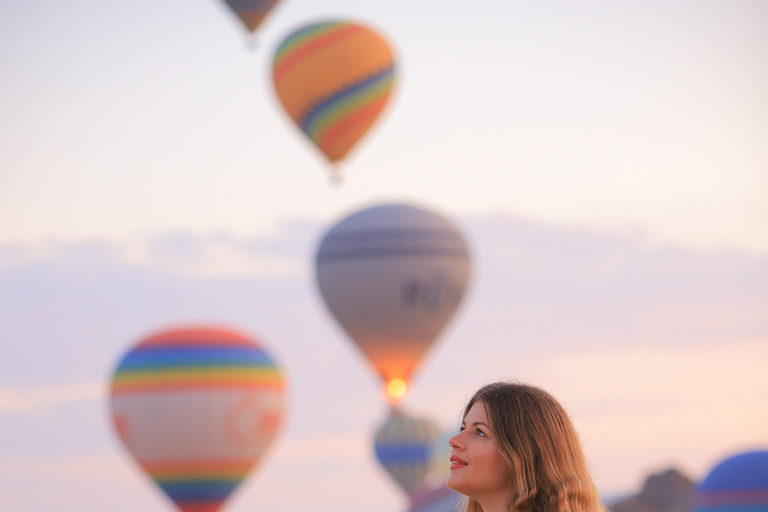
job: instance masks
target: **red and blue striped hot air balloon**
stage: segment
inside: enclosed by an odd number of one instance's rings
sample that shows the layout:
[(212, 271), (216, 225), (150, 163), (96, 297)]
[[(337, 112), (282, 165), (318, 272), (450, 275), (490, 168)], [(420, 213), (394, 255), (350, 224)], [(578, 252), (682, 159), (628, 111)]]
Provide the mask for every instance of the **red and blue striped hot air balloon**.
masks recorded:
[(372, 125), (384, 108), (392, 92), (395, 76), (395, 63), (393, 53), (388, 44), (378, 33), (362, 25), (345, 21), (329, 21), (309, 25), (294, 31), (278, 46), (273, 63), (273, 79), (276, 92), (289, 116), (333, 164), (341, 160)]
[(238, 485), (259, 462), (276, 434), (283, 415), (285, 385), (280, 371), (270, 355), (259, 345), (244, 335), (225, 329), (204, 327), (170, 330), (152, 336), (135, 345), (120, 362), (112, 380), (111, 406), (114, 425), (124, 444), (145, 471), (183, 512), (213, 512), (218, 510)]
[(714, 467), (698, 487), (695, 496), (695, 503), (694, 512), (768, 512), (768, 449), (737, 454), (724, 460)]

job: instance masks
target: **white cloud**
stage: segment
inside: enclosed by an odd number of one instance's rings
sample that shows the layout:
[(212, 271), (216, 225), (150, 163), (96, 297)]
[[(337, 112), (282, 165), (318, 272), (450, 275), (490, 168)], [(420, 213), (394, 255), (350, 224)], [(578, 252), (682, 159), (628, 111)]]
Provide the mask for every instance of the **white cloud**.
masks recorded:
[[(249, 250), (237, 241), (229, 238), (208, 237), (199, 239), (190, 237), (185, 241), (192, 242), (187, 245), (181, 240), (155, 240), (147, 246), (136, 248), (131, 252), (128, 261), (134, 265), (145, 266), (169, 275), (180, 275), (198, 278), (215, 279), (272, 277), (309, 275), (309, 267), (304, 261), (294, 255), (274, 254), (264, 251)], [(179, 246), (172, 247), (175, 241)]]
[(125, 458), (118, 453), (116, 454), (61, 457), (33, 458), (0, 461), (0, 475), (18, 477), (22, 476), (47, 477), (69, 477), (73, 475), (81, 475), (85, 478), (92, 478), (99, 475), (115, 475), (124, 473), (131, 464), (126, 464)]
[(81, 383), (79, 384), (68, 384), (21, 390), (0, 389), (0, 414), (14, 414), (36, 412), (56, 405), (87, 401), (105, 401), (107, 394), (106, 384), (100, 383)]
[[(648, 246), (638, 234), (618, 236), (554, 227), (519, 218), (487, 217), (462, 221), (475, 258), (475, 272), (466, 301), (419, 370), (404, 408), (435, 420), (444, 428), (454, 428), (465, 400), (477, 386), (498, 378), (516, 378), (539, 384), (554, 392), (571, 409), (603, 491), (626, 491), (640, 485), (643, 472), (671, 463), (697, 477), (721, 454), (765, 440), (766, 418), (752, 402), (765, 401), (766, 323), (768, 260), (764, 257), (734, 252)], [(0, 411), (20, 441), (2, 453), (28, 461), (50, 450), (69, 450), (64, 454), (114, 447), (105, 413), (106, 391), (98, 385), (127, 347), (149, 331), (193, 319), (210, 319), (262, 336), (290, 375), (292, 404), (287, 427), (239, 502), (266, 500), (276, 509), (284, 510), (282, 490), (292, 481), (312, 482), (324, 505), (318, 509), (333, 509), (340, 482), (356, 480), (361, 506), (374, 495), (380, 504), (400, 497), (372, 458), (370, 435), (387, 414), (374, 373), (327, 313), (311, 281), (313, 246), (323, 228), (318, 224), (288, 225), (265, 236), (174, 233), (136, 241), (49, 242), (0, 248), (0, 307), (7, 313), (0, 323), (0, 336), (16, 342), (0, 345)], [(76, 417), (73, 407), (55, 407), (90, 400)]]
[(305, 246), (312, 238), (302, 224), (289, 224), (282, 227), (276, 234), (253, 237), (238, 237), (222, 234), (196, 235), (178, 232), (149, 238), (138, 238), (121, 240), (43, 241), (0, 246), (0, 270), (20, 268), (36, 263), (71, 264), (110, 264), (118, 266), (145, 268), (168, 275), (206, 279), (219, 279), (300, 276), (309, 274), (310, 270), (305, 254), (309, 250)]

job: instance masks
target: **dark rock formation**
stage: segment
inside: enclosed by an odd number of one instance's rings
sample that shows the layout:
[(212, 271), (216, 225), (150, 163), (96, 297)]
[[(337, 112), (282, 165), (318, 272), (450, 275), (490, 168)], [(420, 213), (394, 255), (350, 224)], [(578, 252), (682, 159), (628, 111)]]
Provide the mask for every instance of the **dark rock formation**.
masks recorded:
[(693, 512), (693, 497), (695, 489), (695, 483), (676, 469), (671, 468), (661, 473), (652, 475), (647, 478), (640, 493), (632, 497), (607, 505), (611, 512)]

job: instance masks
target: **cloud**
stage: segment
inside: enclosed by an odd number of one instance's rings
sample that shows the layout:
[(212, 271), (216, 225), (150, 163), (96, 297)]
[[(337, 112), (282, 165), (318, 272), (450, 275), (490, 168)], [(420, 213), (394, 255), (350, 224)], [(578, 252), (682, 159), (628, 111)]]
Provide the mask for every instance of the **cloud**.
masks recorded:
[(212, 279), (223, 279), (273, 277), (309, 274), (309, 269), (304, 260), (289, 252), (280, 250), (283, 246), (285, 240), (277, 240), (275, 245), (268, 244), (263, 240), (241, 240), (225, 235), (215, 235), (199, 237), (183, 233), (176, 233), (155, 238), (139, 251), (133, 251), (131, 260), (133, 264), (146, 266), (170, 275), (184, 275), (192, 277)]
[[(754, 290), (764, 291), (768, 278), (768, 256), (730, 250), (700, 250), (677, 246), (650, 245), (646, 234), (638, 230), (618, 234), (597, 232), (590, 229), (549, 225), (529, 219), (504, 215), (458, 218), (469, 240), (476, 268), (502, 286), (517, 285), (529, 288), (535, 285), (539, 295), (547, 295), (553, 290), (571, 291), (562, 298), (570, 301), (577, 293), (605, 299), (615, 293), (632, 294), (634, 298), (652, 296), (688, 296), (695, 293), (749, 286)], [(14, 270), (41, 262), (72, 265), (105, 262), (156, 270), (163, 273), (212, 279), (229, 278), (272, 277), (284, 275), (306, 275), (311, 273), (315, 250), (321, 235), (328, 227), (310, 221), (288, 221), (279, 225), (270, 233), (245, 237), (219, 232), (205, 234), (177, 231), (146, 238), (114, 241), (96, 239), (75, 241), (45, 240), (34, 243), (10, 243), (0, 246), (0, 269)]]
[[(748, 401), (766, 398), (749, 387), (768, 388), (761, 376), (768, 337), (768, 257), (728, 250), (701, 250), (648, 244), (641, 233), (611, 234), (554, 226), (516, 217), (489, 216), (459, 219), (474, 257), (473, 279), (463, 303), (418, 370), (403, 408), (434, 420), (444, 428), (454, 428), (465, 400), (480, 384), (504, 377), (538, 383), (558, 395), (572, 410), (604, 490), (624, 490), (639, 483), (641, 472), (668, 461), (699, 474), (723, 452), (764, 439), (765, 420)], [(280, 363), (291, 386), (286, 428), (252, 490), (255, 500), (265, 493), (277, 504), (276, 486), (298, 474), (334, 488), (330, 478), (360, 480), (360, 487), (385, 498), (392, 492), (370, 455), (370, 435), (388, 414), (376, 375), (325, 308), (312, 277), (314, 251), (325, 226), (310, 222), (283, 225), (270, 234), (243, 237), (225, 233), (197, 234), (177, 232), (122, 242), (99, 240), (6, 245), (0, 251), (0, 410), (19, 442), (0, 451), (21, 460), (27, 455), (115, 446), (104, 409), (107, 396), (90, 383), (107, 382), (118, 360), (132, 344), (153, 331), (189, 322), (227, 325), (259, 337)]]
[(768, 306), (768, 257), (727, 250), (698, 250), (680, 247), (650, 245), (637, 231), (621, 235), (547, 225), (525, 219), (497, 216), (464, 220), (472, 244), (476, 265), (471, 299), (488, 317), (488, 326), (506, 325), (518, 338), (560, 340), (559, 345), (589, 346), (619, 343), (683, 343), (694, 344), (752, 338), (768, 332), (768, 321), (764, 313)]
[(51, 457), (16, 460), (0, 461), (0, 475), (7, 477), (32, 476), (36, 477), (47, 476), (59, 478), (75, 475), (113, 475), (123, 473), (127, 465), (123, 457), (117, 453), (106, 455), (96, 455), (61, 457)]
[(567, 293), (563, 299), (571, 301), (576, 295), (597, 299), (611, 299), (620, 294), (629, 300), (662, 296), (670, 298), (687, 297), (704, 292), (738, 290), (762, 291), (768, 297), (765, 285), (768, 281), (768, 255), (757, 255), (728, 249), (699, 250), (679, 246), (650, 244), (643, 232), (602, 233), (591, 230), (549, 225), (527, 219), (503, 216), (468, 218), (464, 222), (480, 265), (487, 268), (499, 285), (518, 284), (530, 291), (531, 285), (538, 285), (540, 295), (556, 290)]
[(45, 240), (37, 243), (21, 244), (17, 243), (0, 246), (0, 272), (4, 269), (11, 271), (37, 264), (44, 264), (61, 267), (67, 265), (71, 268), (85, 265), (122, 266), (152, 270), (167, 275), (175, 275), (203, 279), (227, 279), (292, 276), (305, 275), (309, 273), (308, 255), (317, 227), (298, 222), (288, 222), (281, 225), (276, 233), (269, 235), (246, 237), (238, 237), (224, 233), (214, 233), (201, 235), (184, 232), (172, 232), (148, 238), (118, 241), (96, 240), (72, 241)]
[(97, 401), (104, 402), (107, 392), (105, 383), (96, 383), (67, 384), (54, 386), (47, 386), (31, 389), (22, 390), (0, 389), (0, 415), (37, 412), (50, 407), (76, 402), (91, 401)]

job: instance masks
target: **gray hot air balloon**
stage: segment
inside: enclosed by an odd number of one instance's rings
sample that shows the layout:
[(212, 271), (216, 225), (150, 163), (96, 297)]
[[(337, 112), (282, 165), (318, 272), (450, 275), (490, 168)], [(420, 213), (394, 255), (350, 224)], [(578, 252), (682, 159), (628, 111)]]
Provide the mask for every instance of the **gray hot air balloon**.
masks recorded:
[(324, 237), (317, 253), (316, 264), (317, 279), (322, 296), (333, 314), (386, 383), (389, 398), (395, 402), (405, 394), (407, 383), (420, 361), (456, 310), (466, 289), (470, 274), (470, 256), (465, 240), (455, 225), (445, 218), (425, 209), (404, 204), (390, 204), (367, 208), (341, 220)]

